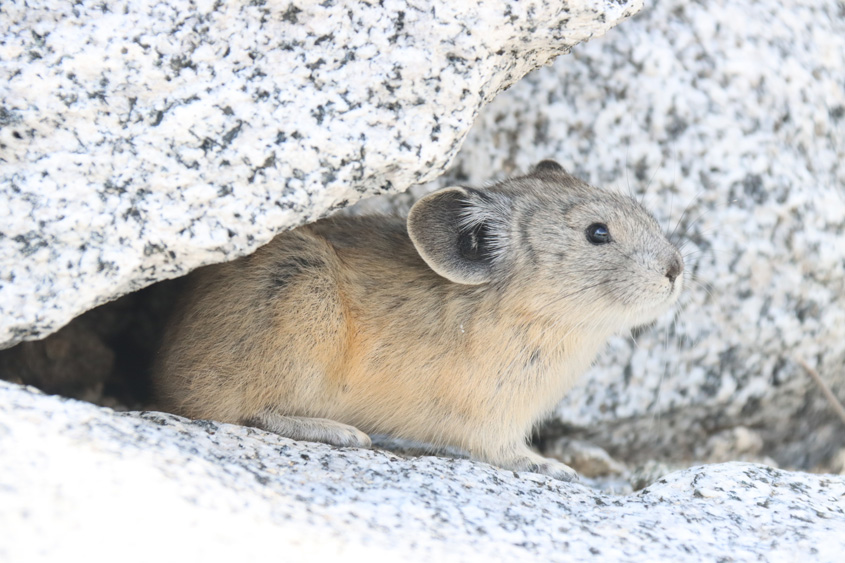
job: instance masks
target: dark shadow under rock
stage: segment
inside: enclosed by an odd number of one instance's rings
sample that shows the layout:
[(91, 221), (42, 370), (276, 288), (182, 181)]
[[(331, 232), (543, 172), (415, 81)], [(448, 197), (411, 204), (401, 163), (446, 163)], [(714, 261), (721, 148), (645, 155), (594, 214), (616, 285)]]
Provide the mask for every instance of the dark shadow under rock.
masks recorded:
[(149, 407), (152, 401), (151, 368), (169, 312), (175, 302), (181, 281), (174, 280), (159, 283), (96, 308), (77, 318), (57, 332), (42, 340), (21, 343), (9, 349), (0, 351), (0, 379), (34, 386), (47, 393), (82, 399), (114, 407), (136, 408)]

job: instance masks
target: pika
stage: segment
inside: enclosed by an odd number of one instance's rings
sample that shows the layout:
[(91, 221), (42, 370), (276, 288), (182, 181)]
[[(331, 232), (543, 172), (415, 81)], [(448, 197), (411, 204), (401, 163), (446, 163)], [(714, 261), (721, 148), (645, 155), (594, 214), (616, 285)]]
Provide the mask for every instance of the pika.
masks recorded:
[(370, 447), (369, 432), (464, 449), (472, 457), (510, 470), (536, 472), (567, 481), (576, 477), (571, 467), (533, 452), (526, 443), (532, 427), (549, 414), (613, 334), (651, 322), (673, 305), (682, 289), (683, 259), (651, 214), (634, 199), (593, 187), (567, 173), (556, 161), (542, 161), (529, 173), (486, 188), (450, 187), (428, 194), (413, 205), (407, 217), (331, 217), (281, 234), (250, 256), (195, 271), (182, 303), (166, 332), (153, 377), (162, 406), (178, 414), (258, 427), (297, 440), (319, 441), (339, 446)]

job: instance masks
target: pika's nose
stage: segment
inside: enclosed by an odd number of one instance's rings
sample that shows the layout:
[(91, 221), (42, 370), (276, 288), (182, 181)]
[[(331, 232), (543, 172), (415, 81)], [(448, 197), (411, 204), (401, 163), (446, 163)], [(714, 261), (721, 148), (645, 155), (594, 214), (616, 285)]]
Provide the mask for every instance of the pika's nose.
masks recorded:
[(680, 258), (680, 257), (676, 255), (672, 259), (668, 268), (665, 275), (669, 279), (670, 283), (674, 283), (676, 279), (683, 271), (683, 263)]

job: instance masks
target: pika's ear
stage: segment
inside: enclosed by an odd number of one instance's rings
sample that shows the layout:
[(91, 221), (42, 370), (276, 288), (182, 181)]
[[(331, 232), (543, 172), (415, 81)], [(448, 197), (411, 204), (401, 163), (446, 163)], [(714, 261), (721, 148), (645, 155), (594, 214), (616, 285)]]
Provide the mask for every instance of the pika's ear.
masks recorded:
[(461, 187), (450, 187), (430, 194), (419, 200), (410, 210), (407, 221), (408, 233), (420, 256), (438, 274), (455, 283), (471, 285), (481, 284), (491, 280), (495, 262), (504, 253), (507, 237), (507, 225), (510, 212), (508, 202), (501, 201), (504, 196)]
[(543, 160), (536, 165), (533, 169), (532, 174), (544, 174), (549, 173), (566, 174), (565, 170), (560, 164), (553, 160)]

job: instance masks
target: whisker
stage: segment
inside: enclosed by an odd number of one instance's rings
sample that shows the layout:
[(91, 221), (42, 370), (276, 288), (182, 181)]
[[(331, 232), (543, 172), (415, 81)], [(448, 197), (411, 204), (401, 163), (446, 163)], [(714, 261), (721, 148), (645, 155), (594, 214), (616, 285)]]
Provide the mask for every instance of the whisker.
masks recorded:
[(635, 336), (634, 338), (633, 330), (629, 330), (629, 332), (628, 336), (635, 348), (640, 349), (639, 343), (637, 342)]
[(635, 195), (631, 187), (629, 175), (628, 164), (628, 159), (630, 147), (630, 135), (629, 133), (628, 142), (626, 145), (625, 162), (624, 168), (625, 172), (625, 178), (628, 190), (628, 196), (635, 200)]
[(693, 203), (704, 193), (705, 189), (703, 188), (697, 192), (686, 206), (684, 210), (676, 223), (674, 228), (667, 238), (672, 241), (677, 233), (682, 221), (689, 211)]
[(705, 291), (711, 300), (715, 300), (713, 294), (707, 284), (691, 277), (688, 281), (693, 284), (699, 287)]

